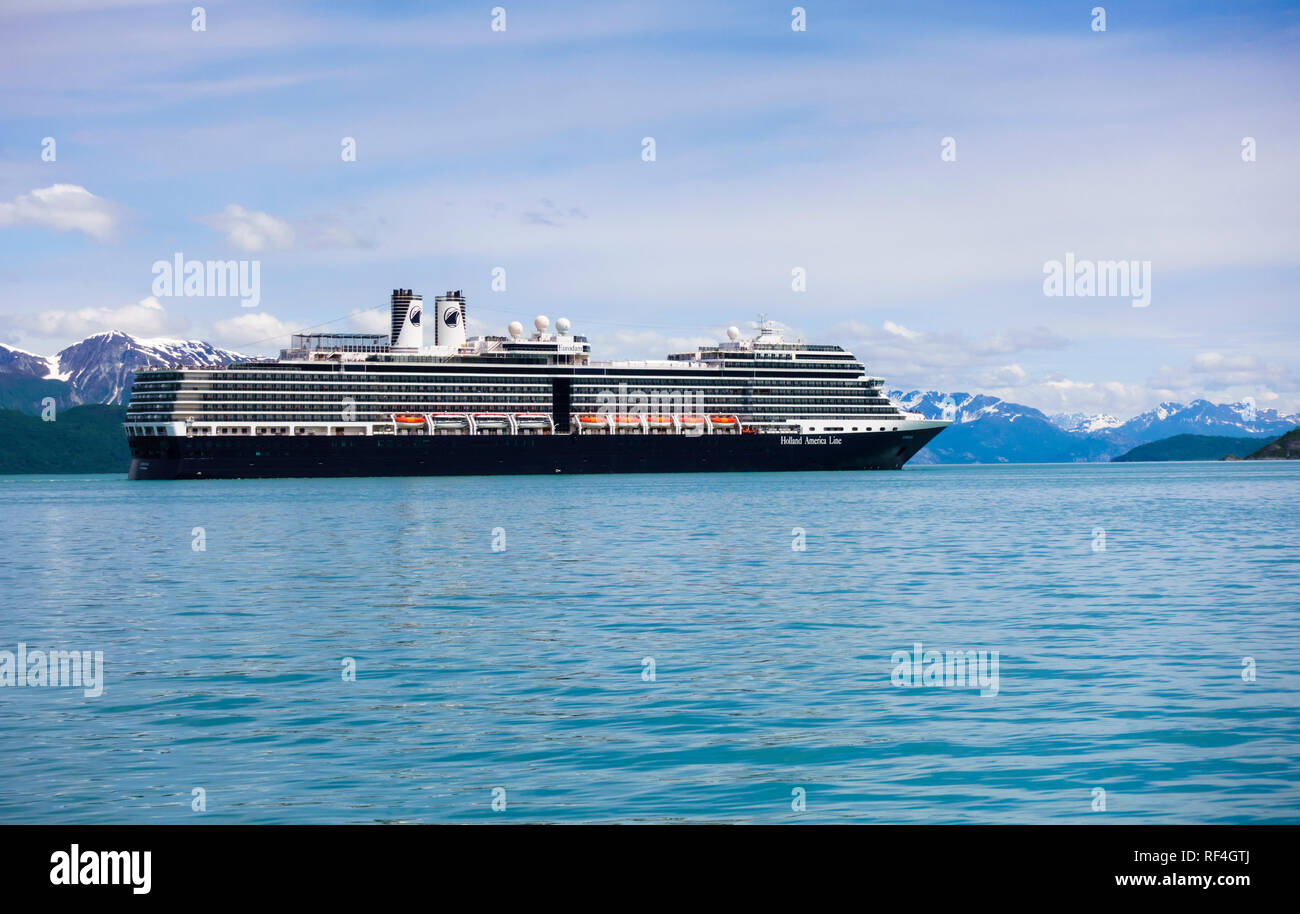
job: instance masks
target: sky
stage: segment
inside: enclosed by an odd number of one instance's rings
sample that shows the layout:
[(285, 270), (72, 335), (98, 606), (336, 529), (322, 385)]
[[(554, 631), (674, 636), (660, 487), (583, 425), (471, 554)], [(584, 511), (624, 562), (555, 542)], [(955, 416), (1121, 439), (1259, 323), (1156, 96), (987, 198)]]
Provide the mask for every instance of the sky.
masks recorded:
[[(205, 3), (200, 31), (193, 3), (122, 0), (4, 0), (0, 5), (0, 342), (46, 355), (97, 331), (120, 329), (138, 336), (199, 338), (246, 353), (273, 354), (298, 329), (385, 331), (389, 291), (465, 291), (473, 331), (502, 333), (509, 320), (567, 316), (600, 358), (656, 358), (754, 326), (763, 313), (795, 339), (845, 345), (892, 387), (988, 393), (1047, 411), (1131, 416), (1166, 400), (1242, 401), (1300, 413), (1300, 219), (1300, 7), (1296, 3), (804, 2), (802, 31), (788, 2)], [(230, 295), (157, 295), (154, 263), (185, 260), (258, 262), (261, 292), (255, 308)], [(1045, 270), (1070, 256), (1072, 263), (1131, 262), (1150, 271), (1147, 305), (1128, 295), (1047, 295)]]

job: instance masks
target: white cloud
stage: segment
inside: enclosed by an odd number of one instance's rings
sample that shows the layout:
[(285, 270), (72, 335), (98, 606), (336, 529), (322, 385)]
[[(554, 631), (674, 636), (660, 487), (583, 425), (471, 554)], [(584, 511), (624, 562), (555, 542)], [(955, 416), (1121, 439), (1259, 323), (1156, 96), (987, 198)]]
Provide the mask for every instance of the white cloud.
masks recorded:
[(248, 210), (237, 204), (230, 204), (220, 213), (201, 217), (200, 221), (226, 234), (228, 241), (239, 250), (252, 253), (289, 248), (294, 244), (295, 232), (290, 224), (265, 212)]
[(1049, 415), (1059, 413), (1109, 414), (1126, 418), (1143, 411), (1162, 399), (1170, 399), (1167, 392), (1158, 392), (1139, 384), (1127, 384), (1116, 381), (1079, 381), (1058, 376), (1032, 376), (1026, 372), (1021, 376), (1007, 379), (1015, 382), (986, 388), (983, 392), (1011, 401), (1031, 406)]
[(1173, 399), (1193, 399), (1202, 397), (1218, 401), (1239, 400), (1250, 397), (1259, 402), (1272, 402), (1285, 412), (1300, 408), (1300, 381), (1288, 367), (1263, 360), (1254, 355), (1227, 355), (1214, 351), (1196, 353), (1186, 369), (1164, 365), (1151, 376), (1149, 383), (1171, 393)]
[(1001, 367), (987, 374), (984, 382), (986, 386), (1009, 387), (1018, 387), (1024, 385), (1029, 379), (1028, 373), (1018, 363)]
[(380, 308), (372, 308), (363, 310), (358, 309), (350, 312), (349, 317), (353, 326), (358, 332), (367, 333), (391, 333), (391, 316), (388, 310)]
[[(625, 358), (640, 359), (664, 359), (668, 353), (693, 351), (698, 346), (712, 344), (726, 337), (721, 332), (714, 336), (684, 336), (667, 334), (655, 329), (632, 329), (606, 330), (599, 327), (580, 327), (575, 324), (574, 331), (589, 337), (599, 359)], [(526, 330), (531, 330), (531, 324), (525, 321)]]
[(301, 324), (283, 321), (264, 311), (255, 311), (216, 321), (212, 326), (209, 341), (243, 352), (274, 352), (289, 345), (291, 335), (303, 329)]
[(79, 339), (94, 333), (112, 330), (119, 330), (137, 336), (156, 336), (178, 330), (182, 323), (171, 318), (157, 299), (151, 296), (118, 308), (90, 307), (70, 311), (52, 310), (32, 315), (19, 315), (13, 319), (16, 326), (44, 338)]
[(369, 248), (375, 244), (370, 230), (359, 230), (334, 217), (322, 217), (299, 223), (296, 232), (301, 235), (306, 245), (314, 249)]
[(229, 243), (240, 250), (252, 253), (301, 247), (320, 250), (362, 249), (374, 247), (375, 225), (356, 214), (350, 222), (335, 215), (317, 215), (291, 222), (260, 211), (249, 210), (237, 204), (229, 204), (222, 212), (200, 217), (199, 221), (225, 234)]
[(975, 351), (981, 354), (998, 355), (1012, 354), (1029, 350), (1062, 350), (1070, 344), (1068, 340), (1046, 327), (1038, 326), (1029, 328), (1019, 328), (998, 334), (973, 344)]
[(55, 184), (17, 196), (13, 202), (0, 204), (0, 226), (34, 225), (62, 231), (79, 231), (99, 241), (108, 241), (113, 237), (120, 223), (120, 206), (93, 194), (83, 187), (70, 184)]
[(1172, 399), (1170, 390), (1113, 381), (1079, 381), (1064, 377), (1062, 373), (1006, 361), (1007, 356), (1056, 351), (1070, 347), (1072, 342), (1043, 326), (1001, 331), (973, 340), (958, 332), (934, 333), (913, 331), (887, 320), (879, 327), (852, 321), (832, 328), (831, 337), (865, 359), (870, 374), (883, 375), (889, 388), (934, 389), (950, 392), (979, 392), (1036, 408), (1046, 413), (1103, 412), (1125, 416), (1139, 413), (1161, 399)]
[(1258, 370), (1209, 373), (1197, 368), (1194, 360), (1191, 370), (1179, 370), (1166, 366), (1142, 383), (1077, 380), (1049, 372), (1025, 372), (1017, 366), (988, 373), (976, 382), (981, 392), (1038, 408), (1046, 413), (1104, 413), (1125, 419), (1167, 401), (1186, 403), (1201, 398), (1220, 403), (1240, 402), (1248, 397), (1260, 404), (1267, 403), (1285, 414), (1300, 409), (1300, 385), (1280, 366), (1259, 365)]
[(879, 327), (858, 321), (849, 321), (831, 327), (826, 337), (840, 343), (865, 360), (871, 373), (882, 374), (894, 386), (914, 385), (932, 389), (963, 390), (983, 381), (1005, 384), (1017, 379), (1023, 382), (1025, 370), (1017, 364), (1007, 365), (1007, 357), (1035, 351), (1064, 349), (1070, 345), (1069, 341), (1042, 326), (1004, 332), (974, 340), (958, 332), (939, 333), (915, 331), (886, 319)]
[(915, 340), (919, 338), (920, 334), (892, 321), (887, 320), (883, 322), (882, 327), (886, 332), (896, 336), (902, 337), (908, 340)]
[(1249, 372), (1258, 371), (1262, 366), (1260, 360), (1251, 355), (1225, 356), (1217, 352), (1203, 352), (1196, 355), (1192, 361), (1192, 370), (1198, 372)]

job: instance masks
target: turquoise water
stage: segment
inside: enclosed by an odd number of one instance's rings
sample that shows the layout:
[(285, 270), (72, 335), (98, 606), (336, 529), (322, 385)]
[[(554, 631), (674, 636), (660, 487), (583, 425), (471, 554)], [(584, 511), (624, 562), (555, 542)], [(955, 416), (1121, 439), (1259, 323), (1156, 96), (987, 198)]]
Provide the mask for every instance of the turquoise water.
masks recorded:
[[(0, 477), (0, 648), (103, 650), (104, 691), (94, 699), (73, 688), (0, 688), (0, 822), (513, 822), (517, 821), (1190, 822), (1300, 821), (1299, 464), (1200, 463), (916, 468), (897, 473), (133, 482), (115, 476)], [(927, 649), (999, 651), (997, 695), (958, 686), (896, 687), (892, 655), (921, 641)], [(193, 789), (205, 790), (206, 812), (192, 810)], [(1242, 680), (1244, 657), (1254, 658), (1256, 680)], [(356, 661), (356, 681), (343, 680), (344, 657)], [(493, 811), (493, 788), (504, 788), (505, 809)], [(496, 527), (504, 530), (505, 551), (492, 551)]]

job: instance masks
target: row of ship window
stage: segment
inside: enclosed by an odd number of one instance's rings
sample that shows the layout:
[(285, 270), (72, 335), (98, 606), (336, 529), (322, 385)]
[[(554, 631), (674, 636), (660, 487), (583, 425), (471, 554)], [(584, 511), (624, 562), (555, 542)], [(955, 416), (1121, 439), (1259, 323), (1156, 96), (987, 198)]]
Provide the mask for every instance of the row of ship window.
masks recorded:
[[(891, 406), (889, 399), (877, 397), (824, 395), (819, 397), (764, 396), (760, 398), (717, 398), (697, 399), (660, 398), (630, 402), (626, 411), (632, 411), (638, 402), (641, 408), (673, 409), (678, 408), (731, 409), (778, 405), (850, 404)], [(497, 408), (521, 407), (517, 411), (527, 411), (552, 403), (549, 396), (500, 395), (496, 396), (444, 396), (435, 397), (358, 397), (351, 401), (352, 405), (399, 409), (408, 407), (438, 408), (442, 406), (462, 408), (479, 403), (492, 403)], [(290, 407), (306, 411), (339, 407), (347, 401), (336, 396), (305, 398), (292, 400), (254, 395), (227, 398), (229, 403), (204, 399), (166, 400), (133, 399), (127, 412), (151, 411), (204, 410), (211, 406), (245, 404)], [(619, 405), (602, 399), (575, 397), (570, 401), (574, 412), (596, 411)]]
[[(814, 407), (811, 412), (817, 414), (874, 414), (897, 415), (897, 409), (887, 402), (876, 404), (842, 401), (838, 403), (824, 400), (807, 403), (776, 400), (757, 404), (711, 404), (703, 408), (707, 412), (738, 412), (745, 415), (808, 414), (809, 410), (791, 409), (796, 406)], [(528, 412), (541, 410), (482, 400), (472, 402), (428, 404), (412, 403), (393, 405), (369, 404), (371, 410), (423, 412)], [(141, 407), (127, 410), (130, 421), (164, 421), (189, 417), (204, 418), (222, 415), (210, 410), (182, 409), (164, 412)], [(257, 415), (314, 415), (340, 413), (340, 403), (324, 404), (291, 404), (291, 410), (284, 410), (282, 404), (252, 411)], [(665, 413), (681, 412), (666, 406), (660, 409), (633, 406), (628, 412)], [(599, 407), (586, 408), (575, 404), (574, 412), (599, 412)], [(367, 406), (358, 404), (358, 417)]]
[[(552, 402), (550, 396), (462, 394), (418, 397), (402, 396), (361, 396), (353, 400), (354, 405), (370, 405), (397, 408), (413, 404), (429, 407), (441, 404), (460, 405), (478, 403), (492, 403), (502, 407), (514, 404), (531, 407)], [(135, 409), (175, 409), (222, 402), (284, 405), (306, 410), (338, 407), (341, 402), (338, 396), (317, 396), (288, 399), (274, 396), (245, 394), (224, 396), (219, 398), (188, 398), (184, 400), (158, 400), (136, 399), (130, 402)], [(811, 405), (822, 403), (848, 403), (888, 405), (889, 401), (883, 398), (851, 394), (810, 397), (765, 395), (753, 398), (733, 398), (709, 397), (701, 400), (665, 397), (653, 400), (665, 408), (672, 404), (703, 403), (705, 407), (736, 408), (735, 403), (750, 405), (788, 404)], [(580, 396), (570, 400), (576, 411), (596, 410), (608, 403), (608, 399)], [(643, 404), (650, 401), (638, 400)]]
[[(264, 381), (286, 384), (286, 373), (292, 377), (293, 372), (249, 372), (228, 370), (223, 372), (194, 371), (183, 373), (171, 371), (142, 373), (137, 380), (142, 384), (160, 384), (201, 381), (206, 382), (228, 380), (241, 385), (251, 381)], [(799, 360), (789, 365), (775, 366), (770, 363), (752, 359), (745, 361), (729, 358), (723, 362), (723, 370), (743, 370), (747, 367), (757, 370), (776, 368), (789, 368), (812, 371), (817, 370), (843, 372), (865, 370), (865, 366), (847, 357), (844, 361), (818, 362)], [(327, 380), (350, 383), (390, 384), (395, 373), (381, 372), (370, 374), (363, 372), (341, 373), (335, 370), (326, 369), (321, 371), (296, 373), (316, 381)], [(666, 377), (654, 382), (661, 384), (683, 383), (696, 384), (708, 379)], [(625, 376), (629, 384), (645, 383), (646, 375)], [(617, 382), (623, 375), (610, 374), (601, 376), (601, 383)], [(581, 377), (574, 380), (591, 382), (591, 377)]]
[[(714, 393), (742, 394), (748, 390), (757, 392), (764, 389), (809, 388), (840, 390), (847, 388), (864, 389), (860, 381), (810, 380), (783, 380), (779, 382), (765, 381), (766, 388), (726, 386), (706, 382), (628, 385), (628, 389), (649, 392), (656, 388), (699, 390)], [(528, 384), (501, 384), (476, 380), (467, 380), (456, 384), (397, 384), (385, 385), (385, 391), (404, 392), (454, 392), (468, 388), (520, 393), (535, 391), (550, 391), (550, 383)], [(133, 397), (166, 397), (171, 392), (183, 391), (222, 396), (221, 391), (241, 392), (250, 390), (249, 385), (219, 382), (206, 385), (154, 384), (137, 384), (133, 390)], [(360, 393), (363, 389), (349, 383), (332, 384), (273, 384), (259, 385), (252, 389), (266, 391), (280, 391), (338, 393), (341, 389), (354, 388)], [(586, 385), (575, 385), (575, 395), (594, 395), (610, 389), (609, 385)], [(864, 388), (878, 391), (879, 387)]]
[[(359, 412), (350, 418), (337, 411), (305, 415), (302, 411), (293, 413), (273, 412), (212, 413), (199, 416), (174, 415), (151, 413), (133, 413), (128, 417), (131, 422), (175, 421), (190, 418), (205, 422), (255, 421), (259, 422), (274, 421), (329, 421), (378, 422), (387, 421), (386, 414)], [(788, 410), (770, 409), (756, 409), (743, 411), (743, 415), (749, 418), (758, 419), (814, 418), (824, 416), (849, 416), (880, 415), (898, 419), (899, 414), (893, 408), (843, 408), (832, 407), (818, 409), (815, 414), (793, 413)], [(465, 412), (492, 411), (492, 407), (469, 407)]]
[[(468, 388), (469, 389), (403, 391), (395, 389), (375, 392), (336, 391), (324, 393), (306, 393), (287, 396), (281, 393), (259, 393), (245, 390), (234, 393), (206, 393), (188, 392), (155, 394), (134, 394), (130, 402), (165, 404), (180, 402), (218, 402), (229, 401), (307, 403), (312, 402), (338, 402), (349, 395), (357, 402), (390, 402), (395, 399), (416, 397), (426, 399), (435, 396), (440, 399), (469, 397), (495, 399), (515, 399), (525, 402), (537, 402), (550, 399), (550, 391), (545, 389), (523, 391), (501, 388), (494, 389)], [(816, 391), (800, 389), (714, 389), (691, 392), (661, 391), (627, 391), (626, 395), (659, 400), (727, 399), (788, 400), (793, 396), (804, 402), (815, 402), (821, 399), (850, 397), (856, 400), (883, 399), (879, 390), (835, 388)], [(572, 402), (599, 403), (624, 394), (612, 391), (597, 392), (577, 391), (572, 394)]]

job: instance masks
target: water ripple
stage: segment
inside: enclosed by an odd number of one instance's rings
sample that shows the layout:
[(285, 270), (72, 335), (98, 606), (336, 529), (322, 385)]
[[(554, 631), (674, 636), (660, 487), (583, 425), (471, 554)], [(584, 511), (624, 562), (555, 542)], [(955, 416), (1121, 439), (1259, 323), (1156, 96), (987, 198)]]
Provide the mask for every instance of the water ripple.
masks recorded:
[[(0, 649), (102, 649), (107, 663), (103, 695), (87, 699), (78, 688), (0, 688), (0, 822), (718, 821), (737, 822), (1300, 822), (1300, 662), (1295, 655), (1300, 558), (1292, 515), (1300, 496), (1300, 466), (1277, 464), (923, 467), (901, 473), (128, 483), (118, 477), (3, 478)], [(999, 651), (997, 695), (963, 687), (895, 687), (893, 653), (925, 649)], [(491, 551), (494, 527), (506, 530), (507, 550)], [(206, 812), (191, 810), (194, 788), (206, 790)], [(202, 526), (206, 550), (192, 550), (193, 528)], [(506, 809), (491, 808), (496, 787), (506, 788)], [(806, 810), (791, 809), (795, 788), (805, 791)], [(801, 527), (807, 550), (791, 549)]]

